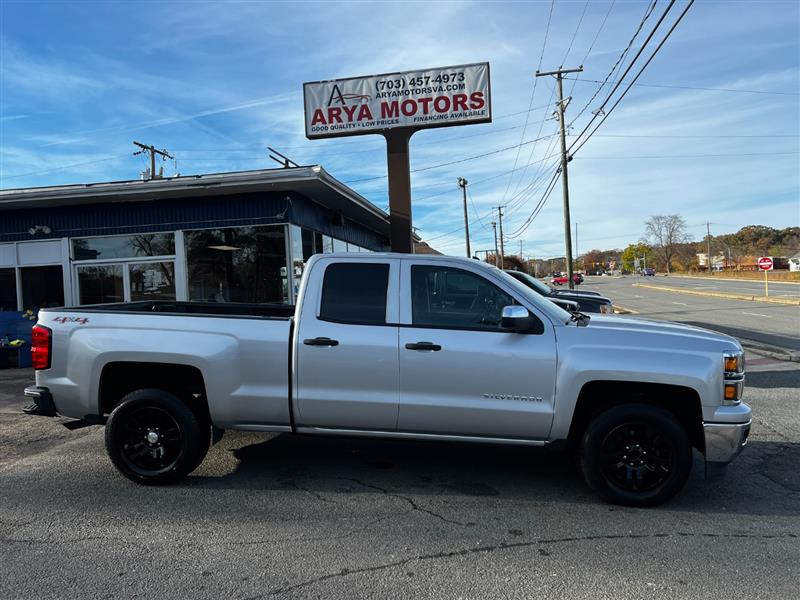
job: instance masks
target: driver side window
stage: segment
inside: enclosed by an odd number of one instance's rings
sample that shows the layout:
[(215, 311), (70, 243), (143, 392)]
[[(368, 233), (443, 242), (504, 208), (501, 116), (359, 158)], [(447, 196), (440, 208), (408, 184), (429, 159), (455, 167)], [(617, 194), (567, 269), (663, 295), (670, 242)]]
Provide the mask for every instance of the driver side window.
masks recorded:
[(455, 268), (435, 266), (415, 265), (411, 267), (412, 319), (413, 325), (459, 329), (478, 329), (500, 331), (501, 312), (504, 307), (515, 303), (511, 296), (484, 278), (471, 272)]

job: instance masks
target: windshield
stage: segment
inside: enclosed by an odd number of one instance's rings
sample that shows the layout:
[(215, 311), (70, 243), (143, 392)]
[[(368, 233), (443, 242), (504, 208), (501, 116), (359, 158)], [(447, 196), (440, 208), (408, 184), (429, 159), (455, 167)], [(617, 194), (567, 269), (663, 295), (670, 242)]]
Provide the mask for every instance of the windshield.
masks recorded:
[(552, 320), (564, 323), (569, 322), (571, 317), (570, 313), (561, 308), (554, 303), (546, 299), (539, 294), (531, 290), (528, 286), (517, 279), (513, 276), (501, 270), (497, 269), (506, 282), (508, 282), (519, 295), (524, 297), (548, 315)]
[(525, 285), (544, 295), (550, 295), (554, 291), (550, 287), (528, 274), (517, 270), (512, 277), (519, 280)]

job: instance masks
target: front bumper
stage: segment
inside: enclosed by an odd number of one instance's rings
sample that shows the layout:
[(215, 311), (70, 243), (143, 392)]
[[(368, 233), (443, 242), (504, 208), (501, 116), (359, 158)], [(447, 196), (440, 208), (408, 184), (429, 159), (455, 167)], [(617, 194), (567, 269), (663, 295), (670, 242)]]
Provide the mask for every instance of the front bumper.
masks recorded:
[(48, 388), (36, 386), (31, 386), (24, 389), (24, 396), (33, 402), (23, 408), (23, 412), (30, 415), (53, 417), (58, 416), (52, 396)]
[(727, 464), (733, 460), (741, 451), (747, 443), (752, 421), (748, 419), (747, 423), (704, 423), (705, 451), (705, 458), (706, 462)]

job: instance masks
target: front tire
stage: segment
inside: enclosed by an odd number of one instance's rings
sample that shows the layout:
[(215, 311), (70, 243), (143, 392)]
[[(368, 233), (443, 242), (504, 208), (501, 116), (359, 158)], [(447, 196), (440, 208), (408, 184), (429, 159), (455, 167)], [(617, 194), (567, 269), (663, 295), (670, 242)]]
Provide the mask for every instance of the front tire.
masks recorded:
[(686, 483), (692, 467), (692, 447), (686, 431), (673, 414), (662, 408), (641, 404), (625, 404), (606, 410), (592, 420), (586, 430), (581, 447), (581, 467), (587, 484), (602, 498), (609, 503), (641, 507), (658, 505), (673, 497)]
[(202, 426), (190, 408), (174, 394), (158, 389), (142, 389), (126, 394), (109, 416), (105, 432), (105, 444), (110, 460), (125, 477), (137, 483), (147, 485), (161, 485), (173, 483), (185, 477), (201, 463), (209, 448), (210, 428)]

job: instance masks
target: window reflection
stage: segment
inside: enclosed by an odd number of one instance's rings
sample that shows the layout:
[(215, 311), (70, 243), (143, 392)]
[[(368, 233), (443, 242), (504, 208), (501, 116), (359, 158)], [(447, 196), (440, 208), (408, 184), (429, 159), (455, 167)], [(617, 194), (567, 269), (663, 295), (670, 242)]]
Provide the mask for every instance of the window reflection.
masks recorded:
[(198, 301), (266, 303), (273, 302), (289, 303), (287, 272), (285, 226), (262, 226), (188, 231), (184, 233), (187, 256), (189, 299)]
[(172, 300), (176, 299), (174, 276), (174, 264), (170, 262), (156, 262), (152, 263), (129, 264), (130, 290), (131, 301), (148, 300)]
[(127, 236), (113, 236), (72, 239), (74, 260), (101, 260), (121, 258), (133, 258), (141, 256), (167, 256), (175, 254), (174, 233), (159, 233), (157, 234), (139, 234)]
[(79, 304), (97, 304), (119, 302), (124, 302), (123, 271), (122, 265), (99, 265), (95, 266), (77, 266), (79, 289)]

